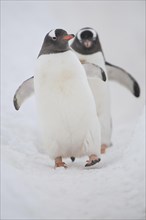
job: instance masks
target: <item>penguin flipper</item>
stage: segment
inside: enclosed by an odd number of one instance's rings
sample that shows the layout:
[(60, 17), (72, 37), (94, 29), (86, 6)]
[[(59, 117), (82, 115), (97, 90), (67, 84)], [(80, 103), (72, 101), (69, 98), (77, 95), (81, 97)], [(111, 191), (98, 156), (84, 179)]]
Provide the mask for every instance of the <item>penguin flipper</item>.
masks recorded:
[(98, 78), (102, 80), (102, 81), (106, 81), (107, 79), (106, 75), (103, 69), (100, 67), (94, 64), (90, 63), (89, 63), (85, 62), (87, 63), (82, 63), (83, 66), (86, 72), (88, 78)]
[(105, 62), (107, 71), (108, 79), (111, 80), (115, 81), (126, 87), (127, 89), (131, 91), (131, 92), (135, 97), (139, 97), (140, 95), (140, 87), (136, 80), (129, 74), (131, 73), (129, 73), (123, 69), (119, 67), (114, 65), (107, 62)]
[(25, 100), (31, 96), (34, 92), (34, 78), (32, 75), (32, 77), (24, 81), (19, 87), (16, 91), (13, 99), (13, 103), (16, 110), (20, 110), (19, 109)]

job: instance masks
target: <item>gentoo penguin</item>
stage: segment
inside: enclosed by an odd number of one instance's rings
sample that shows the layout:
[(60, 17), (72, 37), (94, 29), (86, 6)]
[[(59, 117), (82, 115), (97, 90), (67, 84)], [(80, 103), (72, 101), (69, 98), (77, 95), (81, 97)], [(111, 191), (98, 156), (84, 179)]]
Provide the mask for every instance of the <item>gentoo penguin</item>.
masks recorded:
[[(99, 39), (97, 32), (94, 29), (90, 28), (83, 28), (77, 32), (76, 37), (75, 37), (71, 46), (74, 51), (77, 55), (81, 63), (87, 62), (95, 64), (99, 66), (104, 70), (107, 75), (107, 78), (110, 80), (114, 80), (125, 86), (137, 97), (139, 97), (140, 93), (140, 89), (138, 84), (134, 78), (131, 75), (121, 68), (111, 64), (105, 61), (105, 59)], [(110, 105), (110, 97), (109, 84), (108, 80), (104, 83), (100, 81), (97, 79), (93, 81), (93, 80), (88, 79), (91, 88), (94, 95), (97, 109), (97, 115), (98, 115), (101, 126), (101, 137), (102, 151), (104, 154), (106, 147), (110, 146), (112, 128), (111, 124), (112, 124), (111, 118)]]
[[(85, 166), (91, 166), (100, 161), (101, 140), (100, 139), (100, 125), (96, 111), (96, 107), (93, 95), (88, 83), (86, 73), (78, 58), (69, 46), (68, 41), (74, 37), (74, 35), (69, 35), (65, 30), (59, 29), (51, 31), (46, 35), (37, 60), (35, 68), (34, 81), (34, 87), (36, 102), (44, 146), (44, 150), (49, 154), (50, 158), (55, 159), (55, 167), (66, 167), (66, 164), (62, 160), (62, 158), (74, 156), (75, 157), (79, 157), (87, 155), (89, 159)], [(107, 79), (105, 75), (104, 80)]]
[[(102, 153), (104, 153), (106, 148), (111, 145), (111, 129), (112, 131), (111, 124), (111, 120), (110, 99), (110, 95), (108, 79), (104, 84), (104, 82), (96, 78), (97, 79), (93, 80), (88, 79), (89, 83), (90, 86), (94, 96), (96, 104), (97, 114), (98, 115), (101, 127), (101, 145)], [(99, 44), (97, 44), (98, 40), (98, 38), (96, 32), (92, 30), (88, 29), (86, 30), (87, 31), (82, 33), (81, 29), (77, 34), (71, 46), (74, 52), (75, 52), (79, 59), (81, 63), (87, 62), (95, 64), (99, 66), (103, 69), (105, 73), (107, 78), (108, 78), (104, 58)]]

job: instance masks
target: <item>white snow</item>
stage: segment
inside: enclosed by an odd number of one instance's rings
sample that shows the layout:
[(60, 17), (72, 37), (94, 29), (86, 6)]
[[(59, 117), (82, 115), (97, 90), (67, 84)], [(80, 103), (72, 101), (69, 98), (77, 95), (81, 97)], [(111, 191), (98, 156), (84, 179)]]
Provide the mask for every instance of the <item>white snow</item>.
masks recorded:
[[(69, 1), (1, 1), (2, 10), (1, 37), (1, 61), (2, 65), (1, 72), (1, 97), (2, 101), (1, 110), (1, 214), (1, 220), (10, 219), (94, 219), (111, 219), (115, 220), (126, 219), (137, 219), (141, 220), (145, 219), (145, 106), (145, 79), (144, 64), (145, 60), (144, 49), (144, 1), (81, 1), (77, 2)], [(81, 27), (90, 26), (95, 28), (99, 33), (105, 55), (107, 60), (128, 70), (137, 80), (141, 87), (141, 98), (136, 98), (131, 95), (129, 91), (115, 83), (110, 83), (113, 126), (113, 134), (112, 138), (113, 146), (107, 150), (106, 154), (102, 156), (102, 160), (96, 168), (85, 169), (84, 165), (87, 158), (81, 158), (72, 163), (69, 158), (64, 161), (68, 164), (68, 169), (54, 169), (54, 163), (47, 155), (43, 154), (38, 150), (40, 146), (39, 129), (37, 125), (37, 119), (35, 106), (35, 102), (33, 97), (26, 101), (19, 111), (15, 111), (12, 101), (14, 93), (21, 82), (33, 75), (33, 71), (34, 63), (42, 43), (43, 38), (49, 30), (59, 27), (66, 29), (70, 33), (76, 33)]]

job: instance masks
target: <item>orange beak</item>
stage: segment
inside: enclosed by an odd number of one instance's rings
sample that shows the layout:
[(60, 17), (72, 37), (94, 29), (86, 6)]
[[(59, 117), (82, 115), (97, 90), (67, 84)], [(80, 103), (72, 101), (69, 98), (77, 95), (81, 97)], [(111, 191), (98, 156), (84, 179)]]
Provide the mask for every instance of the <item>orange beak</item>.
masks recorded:
[(67, 41), (68, 41), (75, 37), (75, 35), (73, 34), (68, 34), (70, 35), (66, 35), (62, 38)]

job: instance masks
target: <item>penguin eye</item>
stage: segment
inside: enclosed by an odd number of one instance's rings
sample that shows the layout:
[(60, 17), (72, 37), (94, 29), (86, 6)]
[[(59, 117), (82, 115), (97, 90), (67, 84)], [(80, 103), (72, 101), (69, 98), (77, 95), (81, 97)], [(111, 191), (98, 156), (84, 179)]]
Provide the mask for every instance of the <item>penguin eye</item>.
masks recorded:
[(53, 40), (55, 41), (57, 38), (56, 37), (52, 37)]

